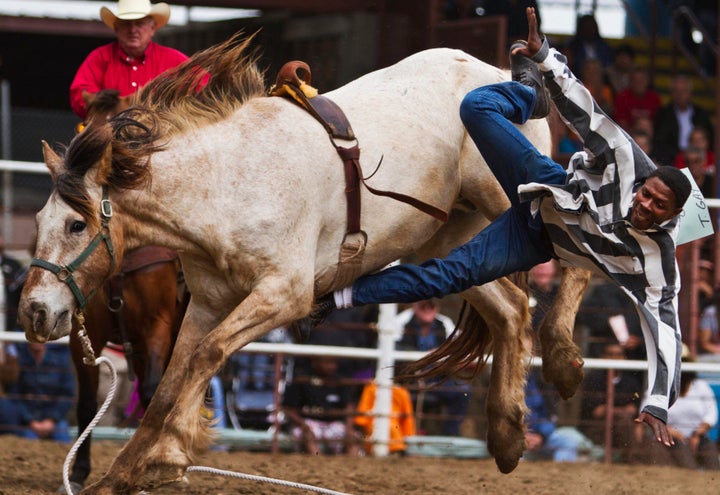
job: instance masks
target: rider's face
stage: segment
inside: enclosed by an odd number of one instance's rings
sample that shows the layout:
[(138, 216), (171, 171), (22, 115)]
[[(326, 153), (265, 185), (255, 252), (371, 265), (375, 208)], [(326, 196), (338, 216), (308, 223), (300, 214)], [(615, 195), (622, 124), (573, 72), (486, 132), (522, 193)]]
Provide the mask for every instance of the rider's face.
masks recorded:
[(640, 230), (645, 230), (650, 228), (654, 225), (663, 223), (681, 212), (683, 206), (677, 207), (674, 194), (671, 190), (662, 180), (657, 177), (651, 177), (643, 184), (637, 192), (634, 198), (630, 216), (630, 221), (633, 226)]

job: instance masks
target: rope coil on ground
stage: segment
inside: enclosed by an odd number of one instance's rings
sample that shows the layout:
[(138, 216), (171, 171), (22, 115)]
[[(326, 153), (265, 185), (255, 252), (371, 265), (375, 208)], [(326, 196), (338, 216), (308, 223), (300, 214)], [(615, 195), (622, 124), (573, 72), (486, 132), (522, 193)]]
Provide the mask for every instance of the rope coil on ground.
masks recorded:
[(279, 485), (289, 487), (303, 489), (314, 492), (330, 495), (351, 495), (346, 493), (318, 487), (301, 483), (287, 481), (255, 475), (252, 475), (203, 466), (189, 466), (186, 472), (202, 472), (224, 476), (233, 477)]
[[(81, 326), (78, 336), (80, 339), (85, 353), (84, 362), (89, 365), (98, 366), (103, 363), (107, 365), (111, 372), (111, 386), (103, 403), (92, 420), (75, 442), (66, 456), (63, 466), (63, 485), (67, 495), (73, 495), (73, 491), (69, 479), (70, 466), (80, 446), (90, 434), (109, 407), (115, 395), (117, 384), (117, 372), (115, 366), (108, 358), (102, 357), (96, 358), (90, 342), (84, 327), (84, 318), (81, 314), (76, 316)], [(327, 495), (351, 495), (346, 493), (331, 490), (301, 483), (287, 481), (260, 476), (241, 473), (203, 466), (189, 466), (185, 471), (190, 472), (201, 472), (273, 484), (306, 490)]]
[(112, 362), (107, 358), (101, 356), (93, 361), (91, 364), (98, 366), (103, 363), (107, 365), (111, 371), (112, 377), (111, 385), (108, 393), (102, 405), (88, 426), (77, 439), (68, 453), (63, 464), (63, 483), (66, 493), (70, 495), (74, 493), (70, 484), (69, 477), (70, 465), (74, 459), (77, 451), (86, 438), (108, 409), (115, 394), (117, 383), (117, 372)]

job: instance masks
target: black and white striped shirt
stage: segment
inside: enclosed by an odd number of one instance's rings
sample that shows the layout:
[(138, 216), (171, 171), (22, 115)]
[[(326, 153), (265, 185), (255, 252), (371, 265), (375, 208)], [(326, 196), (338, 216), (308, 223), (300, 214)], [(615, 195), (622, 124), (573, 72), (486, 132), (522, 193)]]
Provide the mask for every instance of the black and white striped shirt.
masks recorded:
[(565, 57), (545, 42), (541, 50), (533, 58), (538, 62), (554, 102), (564, 121), (577, 131), (584, 143), (585, 150), (574, 154), (569, 163), (566, 185), (560, 186), (533, 183), (519, 186), (521, 199), (532, 200), (533, 213), (540, 211), (555, 252), (562, 264), (584, 268), (609, 279), (618, 284), (634, 301), (640, 317), (648, 358), (648, 399), (643, 411), (667, 422), (667, 410), (678, 396), (680, 371), (681, 336), (677, 313), (677, 295), (681, 286), (675, 255), (675, 242), (679, 221), (677, 217), (643, 231), (635, 229), (628, 219), (635, 191), (656, 168), (651, 160), (626, 133), (599, 108), (588, 91), (567, 67)]

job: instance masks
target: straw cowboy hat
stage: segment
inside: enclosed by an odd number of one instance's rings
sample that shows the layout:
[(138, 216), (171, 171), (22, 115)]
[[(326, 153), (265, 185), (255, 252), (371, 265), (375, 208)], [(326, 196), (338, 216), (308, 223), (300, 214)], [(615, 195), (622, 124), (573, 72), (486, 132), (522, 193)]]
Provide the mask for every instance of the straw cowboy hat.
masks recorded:
[(170, 8), (167, 3), (162, 2), (151, 6), (150, 0), (118, 0), (118, 13), (116, 14), (106, 7), (101, 7), (100, 14), (102, 21), (109, 27), (114, 30), (114, 25), (117, 20), (134, 20), (141, 19), (147, 16), (153, 17), (156, 29), (160, 28), (167, 24), (170, 16)]

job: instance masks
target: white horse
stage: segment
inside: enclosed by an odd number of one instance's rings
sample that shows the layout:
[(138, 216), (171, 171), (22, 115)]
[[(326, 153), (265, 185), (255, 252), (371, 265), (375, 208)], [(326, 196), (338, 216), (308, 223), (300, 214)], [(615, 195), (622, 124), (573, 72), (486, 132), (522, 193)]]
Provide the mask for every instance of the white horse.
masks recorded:
[[(168, 368), (137, 432), (122, 450), (105, 477), (82, 493), (124, 493), (178, 479), (192, 462), (194, 452), (210, 443), (209, 429), (198, 413), (209, 380), (234, 352), (272, 329), (308, 315), (315, 296), (337, 288), (332, 275), (338, 268), (338, 252), (345, 233), (345, 188), (341, 163), (322, 126), (297, 105), (281, 97), (267, 97), (265, 83), (245, 40), (235, 38), (195, 56), (171, 75), (156, 79), (143, 89), (135, 108), (101, 125), (90, 125), (60, 157), (44, 142), (44, 153), (55, 187), (45, 207), (37, 214), (37, 248), (20, 303), (20, 319), (29, 340), (42, 342), (68, 335), (78, 302), (110, 276), (112, 257), (140, 245), (165, 245), (179, 252), (192, 298)], [(469, 238), (510, 204), (465, 131), (457, 112), (463, 96), (474, 87), (507, 79), (507, 73), (454, 49), (435, 49), (419, 53), (387, 68), (376, 71), (326, 95), (343, 108), (358, 138), (366, 170), (383, 163), (369, 183), (378, 188), (410, 194), (452, 214), (446, 225), (408, 205), (362, 191), (362, 225), (368, 240), (360, 271), (368, 273), (411, 253), (440, 255)], [(522, 335), (528, 324), (527, 295), (505, 278), (462, 293), (483, 320), (492, 337), (493, 368), (488, 402), (488, 445), (502, 473), (514, 469), (524, 450), (524, 375)], [(572, 395), (582, 378), (582, 359), (571, 338), (574, 317), (588, 274), (575, 271), (550, 317), (556, 319), (541, 329), (546, 379), (553, 381), (564, 396)], [(467, 344), (461, 349), (444, 349), (458, 363), (484, 357), (489, 339), (481, 327), (477, 332), (467, 327), (456, 340)], [(549, 152), (550, 138), (546, 121), (533, 121), (521, 127), (542, 151)], [(199, 95), (195, 89), (205, 70), (213, 76)]]

